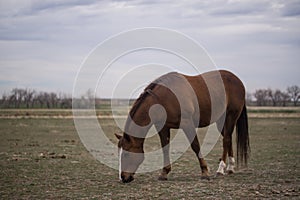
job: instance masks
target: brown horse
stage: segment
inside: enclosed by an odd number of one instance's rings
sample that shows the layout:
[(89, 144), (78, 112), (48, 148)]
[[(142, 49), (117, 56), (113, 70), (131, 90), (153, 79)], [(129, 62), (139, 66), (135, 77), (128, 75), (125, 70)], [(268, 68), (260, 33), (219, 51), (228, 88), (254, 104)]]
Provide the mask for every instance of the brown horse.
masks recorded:
[[(245, 89), (240, 79), (230, 72), (223, 70), (218, 70), (205, 73), (195, 76), (189, 76), (173, 72), (162, 76), (147, 86), (144, 91), (135, 102), (129, 114), (127, 119), (123, 136), (115, 134), (119, 141), (118, 145), (120, 164), (119, 162), (120, 180), (125, 183), (131, 182), (136, 171), (144, 159), (144, 153), (143, 146), (146, 135), (151, 126), (154, 125), (158, 132), (163, 149), (164, 165), (158, 180), (167, 180), (167, 176), (171, 169), (169, 154), (170, 129), (182, 129), (187, 137), (199, 161), (203, 179), (209, 177), (207, 164), (201, 153), (200, 148), (195, 128), (204, 127), (216, 122), (217, 126), (223, 137), (223, 152), (217, 174), (225, 174), (226, 160), (228, 154), (229, 160), (227, 168), (228, 173), (234, 173), (234, 160), (232, 144), (232, 135), (235, 125), (237, 133), (237, 162), (247, 164), (250, 149), (249, 144), (247, 113), (245, 103)], [(156, 106), (161, 109), (153, 109), (157, 104), (161, 106)]]

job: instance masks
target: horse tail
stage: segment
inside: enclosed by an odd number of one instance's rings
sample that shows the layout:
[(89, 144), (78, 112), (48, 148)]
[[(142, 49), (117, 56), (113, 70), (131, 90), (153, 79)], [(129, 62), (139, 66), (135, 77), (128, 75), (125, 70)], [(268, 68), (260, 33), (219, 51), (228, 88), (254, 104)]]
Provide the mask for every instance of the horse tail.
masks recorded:
[(238, 165), (243, 163), (244, 164), (247, 166), (247, 164), (250, 154), (249, 132), (248, 129), (248, 121), (246, 105), (244, 103), (244, 106), (242, 112), (239, 117), (237, 121), (236, 127), (236, 131), (237, 137), (236, 135), (237, 153), (237, 163)]

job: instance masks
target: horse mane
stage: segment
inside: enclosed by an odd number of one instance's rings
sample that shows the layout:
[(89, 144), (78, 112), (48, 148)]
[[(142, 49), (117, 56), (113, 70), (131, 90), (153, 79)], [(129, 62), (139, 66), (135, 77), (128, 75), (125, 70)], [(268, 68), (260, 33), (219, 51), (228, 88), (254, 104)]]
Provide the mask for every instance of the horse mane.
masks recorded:
[[(149, 95), (154, 95), (152, 91), (155, 87), (157, 84), (153, 82), (148, 85), (136, 100), (133, 105), (129, 113), (129, 114), (131, 118), (132, 119), (139, 108), (143, 102), (145, 98)], [(126, 122), (124, 136), (128, 141), (129, 139), (129, 138), (126, 132), (127, 129), (128, 131), (128, 127), (131, 120), (128, 119), (130, 119), (129, 116)]]
[[(177, 77), (182, 77), (176, 72), (171, 72), (169, 73), (164, 75), (158, 78), (149, 84), (140, 95), (136, 100), (133, 105), (129, 113), (129, 117), (130, 116), (132, 120), (137, 111), (140, 107), (143, 102), (148, 95), (154, 96), (156, 99), (160, 99), (159, 98), (152, 90), (158, 85), (164, 85), (165, 82), (173, 81), (174, 77), (179, 78)], [(124, 137), (128, 139), (129, 140), (128, 134), (126, 134), (126, 130), (128, 130), (128, 128), (130, 121), (128, 116), (125, 126), (125, 130)], [(166, 85), (168, 85), (167, 83)]]
[[(180, 77), (181, 79), (181, 75), (180, 75), (176, 72), (171, 72), (169, 73), (164, 75), (158, 78), (149, 84), (140, 95), (136, 100), (133, 105), (131, 109), (129, 115), (130, 113), (131, 118), (133, 118), (136, 112), (145, 98), (149, 95), (156, 96), (154, 97), (158, 98), (152, 91), (156, 86), (160, 84), (164, 85), (165, 82), (172, 82), (175, 76), (176, 78)], [(167, 83), (166, 85), (168, 85)]]
[(129, 114), (130, 114), (131, 118), (133, 118), (136, 112), (142, 103), (143, 101), (149, 94), (152, 95), (152, 91), (155, 87), (158, 84), (151, 82), (153, 83), (151, 83), (145, 88), (143, 94), (142, 92), (138, 98), (137, 98), (132, 107)]

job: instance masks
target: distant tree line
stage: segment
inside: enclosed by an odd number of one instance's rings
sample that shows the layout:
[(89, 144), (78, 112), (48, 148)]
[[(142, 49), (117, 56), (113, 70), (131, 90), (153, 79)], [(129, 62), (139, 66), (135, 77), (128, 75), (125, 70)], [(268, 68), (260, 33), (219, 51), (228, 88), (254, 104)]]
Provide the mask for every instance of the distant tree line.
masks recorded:
[(262, 106), (297, 106), (299, 102), (300, 98), (300, 87), (295, 85), (287, 87), (286, 91), (282, 91), (278, 89), (274, 89), (276, 90), (270, 88), (266, 89), (259, 89), (257, 90), (252, 94), (247, 93), (247, 97), (246, 97), (248, 106), (249, 105)]
[[(44, 92), (39, 92), (35, 90), (31, 89), (14, 88), (7, 94), (3, 94), (0, 100), (0, 108), (46, 108), (50, 109), (55, 108), (57, 109), (62, 108), (72, 108), (72, 96), (64, 93)], [(295, 85), (287, 87), (286, 91), (282, 91), (278, 89), (259, 89), (252, 93), (247, 93), (246, 99), (247, 101), (247, 105), (258, 106), (298, 106), (300, 99), (300, 87)], [(77, 100), (80, 105), (77, 107), (87, 108), (92, 104), (90, 103), (94, 98), (91, 90), (88, 90), (87, 93)], [(100, 108), (109, 103), (109, 99), (100, 99), (102, 100), (96, 98), (95, 103), (97, 108)], [(120, 100), (120, 104), (123, 102)]]
[(47, 109), (54, 108), (71, 108), (72, 106), (72, 100), (71, 95), (63, 94), (65, 93), (43, 92), (36, 92), (38, 91), (31, 89), (27, 89), (15, 88), (11, 90), (9, 94), (3, 94), (1, 99), (0, 102), (0, 107), (3, 108), (49, 108)]

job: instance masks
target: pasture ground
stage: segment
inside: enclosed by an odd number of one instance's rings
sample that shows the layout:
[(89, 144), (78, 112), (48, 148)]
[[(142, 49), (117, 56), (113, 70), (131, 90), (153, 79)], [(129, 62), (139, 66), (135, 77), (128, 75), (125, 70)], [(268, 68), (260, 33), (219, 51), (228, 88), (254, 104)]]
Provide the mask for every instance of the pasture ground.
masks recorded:
[[(190, 149), (182, 157), (173, 164), (173, 168), (168, 181), (157, 181), (158, 171), (144, 174), (137, 174), (134, 181), (129, 184), (123, 184), (118, 181), (118, 171), (109, 168), (94, 159), (84, 148), (76, 132), (72, 119), (58, 118), (0, 118), (0, 199), (7, 199), (196, 199), (260, 199), (264, 198), (273, 199), (299, 199), (300, 195), (300, 117), (281, 118), (274, 116), (270, 118), (260, 118), (254, 117), (249, 119), (251, 143), (251, 157), (248, 168), (238, 170), (235, 174), (206, 180), (200, 180), (200, 169), (196, 158)], [(221, 138), (218, 143), (206, 158), (213, 176), (217, 168), (222, 149)], [(111, 135), (107, 135), (116, 143), (112, 134), (118, 130), (111, 119), (101, 119), (101, 123)]]

